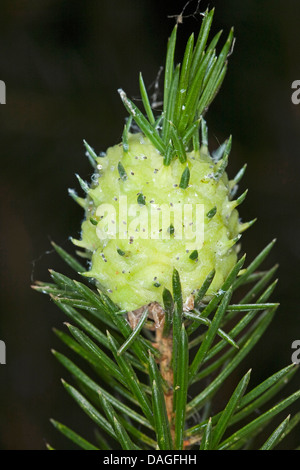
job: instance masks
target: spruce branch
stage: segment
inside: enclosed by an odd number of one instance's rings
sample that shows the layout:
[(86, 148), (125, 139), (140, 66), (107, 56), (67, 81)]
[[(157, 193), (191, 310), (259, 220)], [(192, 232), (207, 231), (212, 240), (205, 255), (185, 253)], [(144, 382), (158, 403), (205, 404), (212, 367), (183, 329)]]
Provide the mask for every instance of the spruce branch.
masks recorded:
[[(184, 250), (185, 270), (172, 259), (172, 274), (169, 284), (152, 274), (151, 269), (153, 259), (163, 258), (163, 270), (167, 270), (171, 261), (164, 255), (176, 237), (176, 229), (170, 223), (168, 231), (170, 245), (165, 244), (163, 252), (153, 250), (142, 273), (145, 278), (151, 272), (151, 286), (142, 280), (139, 284), (130, 270), (126, 289), (120, 280), (117, 287), (124, 293), (120, 303), (115, 301), (111, 289), (104, 288), (93, 265), (93, 257), (100, 251), (94, 236), (99, 222), (96, 188), (77, 176), (78, 182), (87, 199), (79, 197), (72, 189), (69, 194), (85, 211), (88, 237), (84, 240), (72, 240), (82, 251), (80, 260), (55, 243), (53, 248), (75, 274), (71, 277), (50, 269), (51, 282), (36, 282), (33, 289), (49, 296), (65, 317), (64, 330), (54, 329), (55, 334), (69, 354), (53, 350), (53, 354), (69, 375), (72, 383), (62, 380), (64, 389), (96, 427), (94, 442), (83, 437), (79, 428), (73, 431), (54, 417), (50, 422), (65, 438), (84, 450), (109, 449), (140, 450), (229, 450), (249, 449), (269, 423), (273, 426), (270, 436), (259, 444), (259, 450), (275, 449), (300, 421), (300, 412), (291, 418), (287, 411), (300, 396), (300, 391), (275, 399), (299, 369), (294, 363), (274, 373), (260, 384), (252, 388), (250, 371), (241, 373), (241, 364), (265, 333), (280, 305), (271, 299), (278, 280), (272, 280), (278, 267), (265, 268), (264, 264), (275, 243), (271, 242), (250, 262), (235, 248), (242, 234), (254, 222), (236, 223), (238, 229), (229, 233), (232, 227), (224, 224), (245, 199), (247, 191), (236, 197), (237, 186), (245, 172), (246, 165), (229, 181), (226, 172), (232, 144), (231, 136), (210, 155), (208, 141), (208, 129), (205, 116), (225, 77), (228, 59), (235, 41), (232, 28), (218, 54), (216, 50), (222, 33), (209, 40), (214, 10), (206, 10), (198, 37), (193, 34), (188, 39), (182, 62), (175, 64), (178, 23), (173, 29), (168, 43), (165, 66), (163, 107), (161, 114), (151, 103), (142, 74), (138, 75), (143, 111), (120, 89), (119, 94), (128, 114), (112, 169), (120, 189), (127, 191), (133, 186), (134, 201), (140, 209), (150, 206), (146, 183), (142, 189), (141, 180), (135, 185), (129, 159), (134, 155), (136, 161), (147, 156), (133, 150), (131, 127), (133, 121), (139, 128), (138, 136), (152, 149), (152, 158), (159, 156), (160, 168), (151, 169), (151, 175), (160, 171), (169, 178), (175, 167), (177, 172), (174, 193), (183, 198), (194, 188), (193, 160), (209, 163), (210, 173), (202, 176), (202, 182), (214, 194), (222, 184), (223, 204), (207, 196), (205, 223), (208, 228), (217, 226), (218, 237), (212, 250), (215, 255), (224, 231), (227, 237), (217, 262), (211, 266), (202, 246)], [(114, 246), (109, 255), (117, 260), (117, 267), (108, 268), (109, 279), (126, 273), (131, 254), (131, 242)], [(202, 266), (201, 279), (188, 297), (185, 290), (187, 273), (191, 278), (199, 262)], [(122, 300), (139, 297), (139, 290), (148, 292), (147, 302), (135, 308), (124, 308)], [(232, 390), (225, 406), (219, 405), (218, 394), (229, 377), (233, 377)], [(97, 172), (100, 158), (85, 140), (84, 146), (93, 169)], [(103, 244), (100, 259), (103, 274), (107, 260), (103, 252), (108, 245)], [(225, 270), (219, 269), (220, 258), (231, 257)], [(161, 301), (153, 300), (152, 291), (159, 293)], [(112, 200), (111, 179), (108, 189)]]

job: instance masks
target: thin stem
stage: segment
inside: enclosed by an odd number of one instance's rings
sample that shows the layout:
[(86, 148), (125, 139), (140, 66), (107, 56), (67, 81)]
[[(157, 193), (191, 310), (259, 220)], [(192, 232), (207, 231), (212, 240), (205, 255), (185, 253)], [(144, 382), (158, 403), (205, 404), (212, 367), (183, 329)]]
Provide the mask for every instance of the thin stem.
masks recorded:
[(165, 321), (163, 316), (163, 319), (157, 327), (156, 330), (156, 340), (155, 347), (159, 350), (160, 354), (158, 362), (159, 367), (161, 375), (163, 379), (165, 385), (164, 390), (164, 395), (167, 413), (168, 420), (169, 422), (172, 440), (174, 441), (175, 433), (174, 412), (173, 408), (174, 394), (173, 389), (174, 373), (172, 365), (173, 345), (173, 337), (171, 329), (168, 336), (164, 336), (164, 325)]

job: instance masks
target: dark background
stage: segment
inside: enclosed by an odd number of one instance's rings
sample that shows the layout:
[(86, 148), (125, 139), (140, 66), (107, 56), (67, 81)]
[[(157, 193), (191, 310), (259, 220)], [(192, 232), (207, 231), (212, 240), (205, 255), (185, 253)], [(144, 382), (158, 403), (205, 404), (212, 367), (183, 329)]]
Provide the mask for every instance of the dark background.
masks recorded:
[[(1, 308), (0, 339), (6, 342), (8, 364), (0, 366), (0, 449), (45, 449), (45, 441), (63, 449), (67, 442), (59, 437), (49, 422), (50, 416), (80, 430), (91, 427), (61, 386), (60, 377), (67, 375), (50, 353), (51, 347), (61, 348), (51, 328), (60, 327), (65, 318), (48, 298), (34, 292), (29, 286), (36, 279), (49, 280), (48, 267), (68, 273), (51, 249), (50, 239), (71, 250), (68, 238), (79, 234), (82, 212), (67, 194), (67, 187), (77, 187), (75, 172), (88, 179), (91, 171), (83, 149), (83, 138), (99, 152), (120, 141), (125, 115), (117, 90), (120, 86), (132, 97), (138, 96), (138, 73), (142, 70), (147, 87), (151, 84), (164, 60), (167, 39), (175, 21), (167, 16), (180, 13), (186, 1), (126, 0), (35, 0), (0, 0), (0, 77), (7, 85), (7, 104), (0, 107), (0, 190)], [(249, 165), (240, 191), (249, 188), (249, 194), (240, 211), (244, 221), (258, 217), (257, 224), (243, 236), (243, 246), (249, 261), (275, 236), (277, 243), (265, 266), (270, 267), (276, 262), (280, 263), (278, 274), (280, 281), (273, 299), (282, 303), (277, 316), (261, 341), (232, 379), (238, 380), (248, 367), (253, 367), (253, 384), (291, 362), (291, 342), (300, 338), (299, 311), (299, 195), (300, 106), (291, 103), (291, 83), (300, 78), (300, 3), (293, 0), (224, 0), (210, 2), (216, 9), (213, 31), (224, 28), (224, 38), (233, 24), (237, 40), (223, 88), (207, 115), (212, 149), (232, 133), (233, 147), (228, 173), (232, 177), (246, 161)], [(177, 54), (179, 62), (188, 33), (199, 30), (200, 18), (188, 17), (180, 27)], [(300, 444), (299, 426), (296, 434), (283, 445), (288, 450)], [(300, 387), (299, 374), (283, 395)], [(197, 2), (193, 2), (186, 10), (187, 15), (195, 10)], [(205, 9), (209, 2), (201, 1), (201, 11)]]

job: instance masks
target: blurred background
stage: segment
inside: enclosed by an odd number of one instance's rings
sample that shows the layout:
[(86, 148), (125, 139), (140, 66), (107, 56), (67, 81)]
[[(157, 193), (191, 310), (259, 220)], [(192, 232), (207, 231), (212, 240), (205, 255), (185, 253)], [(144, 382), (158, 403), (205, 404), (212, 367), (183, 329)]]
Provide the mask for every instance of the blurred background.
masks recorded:
[[(48, 298), (34, 292), (30, 287), (34, 280), (49, 280), (48, 267), (69, 274), (52, 249), (51, 240), (72, 251), (69, 236), (78, 236), (83, 213), (66, 193), (68, 188), (78, 188), (75, 172), (88, 180), (92, 172), (83, 151), (83, 138), (99, 152), (120, 141), (126, 115), (116, 90), (121, 86), (131, 98), (138, 97), (138, 73), (142, 71), (147, 86), (151, 86), (164, 59), (167, 40), (175, 21), (173, 15), (180, 14), (187, 1), (152, 0), (0, 0), (0, 78), (7, 86), (7, 104), (0, 107), (0, 208), (1, 292), (0, 339), (6, 343), (7, 365), (0, 365), (0, 448), (4, 450), (25, 449), (45, 449), (45, 441), (60, 449), (67, 445), (49, 423), (50, 416), (80, 431), (85, 428), (90, 433), (90, 424), (63, 389), (59, 379), (68, 375), (51, 355), (50, 348), (61, 349), (52, 327), (61, 327), (66, 318)], [(250, 189), (241, 209), (243, 220), (259, 219), (243, 238), (243, 247), (249, 261), (275, 237), (277, 242), (265, 266), (279, 262), (279, 283), (273, 298), (281, 304), (276, 317), (262, 340), (236, 373), (236, 381), (249, 367), (253, 368), (252, 385), (290, 363), (292, 342), (300, 337), (299, 279), (300, 237), (299, 215), (300, 191), (300, 107), (291, 103), (291, 83), (300, 78), (300, 3), (292, 0), (228, 0), (212, 1), (208, 5), (216, 7), (213, 33), (224, 28), (224, 36), (233, 24), (237, 39), (224, 86), (207, 115), (212, 150), (232, 133), (233, 147), (228, 173), (232, 178), (247, 161), (248, 169), (240, 190)], [(193, 0), (185, 11), (186, 17), (180, 27), (177, 54), (179, 62), (188, 34), (199, 29), (200, 17), (192, 15), (198, 4)], [(291, 450), (300, 443), (300, 435), (299, 430), (280, 447)], [(283, 394), (299, 389), (300, 380), (297, 374)], [(200, 2), (200, 10), (204, 11), (209, 2)], [(292, 410), (299, 410), (299, 401)]]

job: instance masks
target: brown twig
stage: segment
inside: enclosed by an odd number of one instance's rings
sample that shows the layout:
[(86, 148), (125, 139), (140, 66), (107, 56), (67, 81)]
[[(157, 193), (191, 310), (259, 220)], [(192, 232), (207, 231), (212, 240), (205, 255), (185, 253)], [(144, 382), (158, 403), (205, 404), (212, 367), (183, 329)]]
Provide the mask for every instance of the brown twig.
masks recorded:
[(161, 354), (159, 360), (159, 365), (161, 374), (166, 386), (164, 390), (164, 394), (167, 414), (170, 425), (172, 439), (174, 439), (175, 433), (174, 419), (173, 400), (174, 396), (173, 389), (173, 383), (174, 375), (173, 377), (172, 357), (173, 343), (172, 332), (168, 337), (164, 337), (163, 334), (164, 320), (161, 325), (156, 329), (156, 343), (157, 347)]
[(173, 382), (174, 378), (173, 374), (172, 361), (173, 343), (172, 330), (166, 338), (163, 334), (165, 318), (165, 314), (164, 310), (159, 303), (153, 302), (148, 305), (131, 312), (128, 312), (128, 320), (133, 330), (136, 327), (145, 309), (148, 308), (148, 316), (153, 322), (154, 327), (149, 329), (155, 329), (155, 340), (152, 345), (157, 348), (160, 353), (158, 364), (164, 383), (164, 395), (168, 420), (169, 420), (172, 439), (174, 439), (175, 433), (173, 402), (174, 395), (173, 390)]

